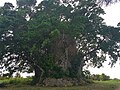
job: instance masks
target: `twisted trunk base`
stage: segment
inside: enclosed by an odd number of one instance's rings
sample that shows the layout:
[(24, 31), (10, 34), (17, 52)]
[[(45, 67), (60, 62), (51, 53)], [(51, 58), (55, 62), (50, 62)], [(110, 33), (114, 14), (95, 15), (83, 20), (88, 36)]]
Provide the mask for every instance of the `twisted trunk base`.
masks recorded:
[(42, 83), (42, 78), (44, 71), (40, 66), (36, 65), (35, 64), (34, 69), (35, 75), (33, 79), (33, 83), (34, 85), (38, 85)]

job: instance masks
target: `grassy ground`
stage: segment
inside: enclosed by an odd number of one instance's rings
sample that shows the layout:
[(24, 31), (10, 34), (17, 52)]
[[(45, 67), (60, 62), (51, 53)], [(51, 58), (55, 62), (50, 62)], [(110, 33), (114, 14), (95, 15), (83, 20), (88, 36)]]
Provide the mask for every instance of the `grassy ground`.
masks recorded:
[(11, 86), (4, 88), (0, 88), (0, 90), (116, 90), (117, 87), (120, 86), (120, 81), (103, 81), (105, 82), (101, 81), (100, 82), (96, 82), (93, 84), (88, 85), (84, 86), (80, 86), (68, 87), (40, 87), (36, 86), (38, 87), (34, 86)]

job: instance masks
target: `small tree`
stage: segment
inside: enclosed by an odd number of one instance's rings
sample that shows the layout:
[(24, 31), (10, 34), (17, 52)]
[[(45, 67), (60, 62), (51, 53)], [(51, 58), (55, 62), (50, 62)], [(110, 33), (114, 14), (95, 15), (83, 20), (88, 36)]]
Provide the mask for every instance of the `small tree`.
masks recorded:
[(100, 80), (103, 81), (109, 80), (110, 78), (110, 76), (108, 76), (103, 73), (100, 75)]
[(19, 72), (18, 71), (15, 75), (15, 77), (20, 78), (21, 76)]

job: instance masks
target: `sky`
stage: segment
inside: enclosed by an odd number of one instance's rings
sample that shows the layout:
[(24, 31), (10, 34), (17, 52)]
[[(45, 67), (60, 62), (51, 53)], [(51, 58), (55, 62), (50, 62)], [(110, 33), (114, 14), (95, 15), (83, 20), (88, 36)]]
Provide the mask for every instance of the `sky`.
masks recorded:
[(120, 6), (120, 2), (118, 3), (117, 3), (110, 5), (106, 7), (105, 6), (103, 7), (105, 11), (106, 14), (102, 16), (105, 20), (103, 21), (105, 21), (107, 25), (113, 26), (117, 26), (117, 25), (120, 21), (120, 9), (119, 11)]
[[(108, 25), (113, 26), (117, 26), (117, 25), (120, 21), (120, 13), (119, 6), (120, 8), (120, 3), (117, 3), (110, 5), (106, 7), (105, 6), (103, 7), (105, 11), (106, 14), (101, 16), (104, 18), (104, 22)], [(99, 68), (94, 68), (90, 67), (89, 66), (88, 71), (89, 69), (92, 74), (100, 74), (105, 73), (105, 74), (110, 76), (112, 78), (119, 78), (120, 80), (120, 62), (119, 61), (114, 65), (116, 66), (111, 68), (108, 64), (109, 62), (109, 58), (108, 61), (103, 64), (105, 66), (98, 69)], [(0, 6), (3, 6), (4, 4), (4, 2), (9, 2), (13, 3), (14, 6), (16, 4), (16, 0), (0, 0)], [(38, 0), (39, 3), (41, 0)]]

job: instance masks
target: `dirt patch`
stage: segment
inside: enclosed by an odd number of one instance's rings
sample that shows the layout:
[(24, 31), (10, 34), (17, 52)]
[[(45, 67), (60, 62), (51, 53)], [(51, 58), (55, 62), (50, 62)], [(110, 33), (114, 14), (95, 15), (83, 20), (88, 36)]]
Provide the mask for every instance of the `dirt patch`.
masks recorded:
[(45, 87), (46, 86), (57, 86), (61, 87), (72, 86), (77, 86), (81, 84), (82, 83), (82, 84), (86, 82), (82, 81), (81, 82), (81, 83), (78, 83), (78, 80), (74, 78), (62, 78), (58, 79), (52, 78), (48, 78), (43, 81)]
[(119, 86), (114, 90), (120, 90), (120, 86)]

